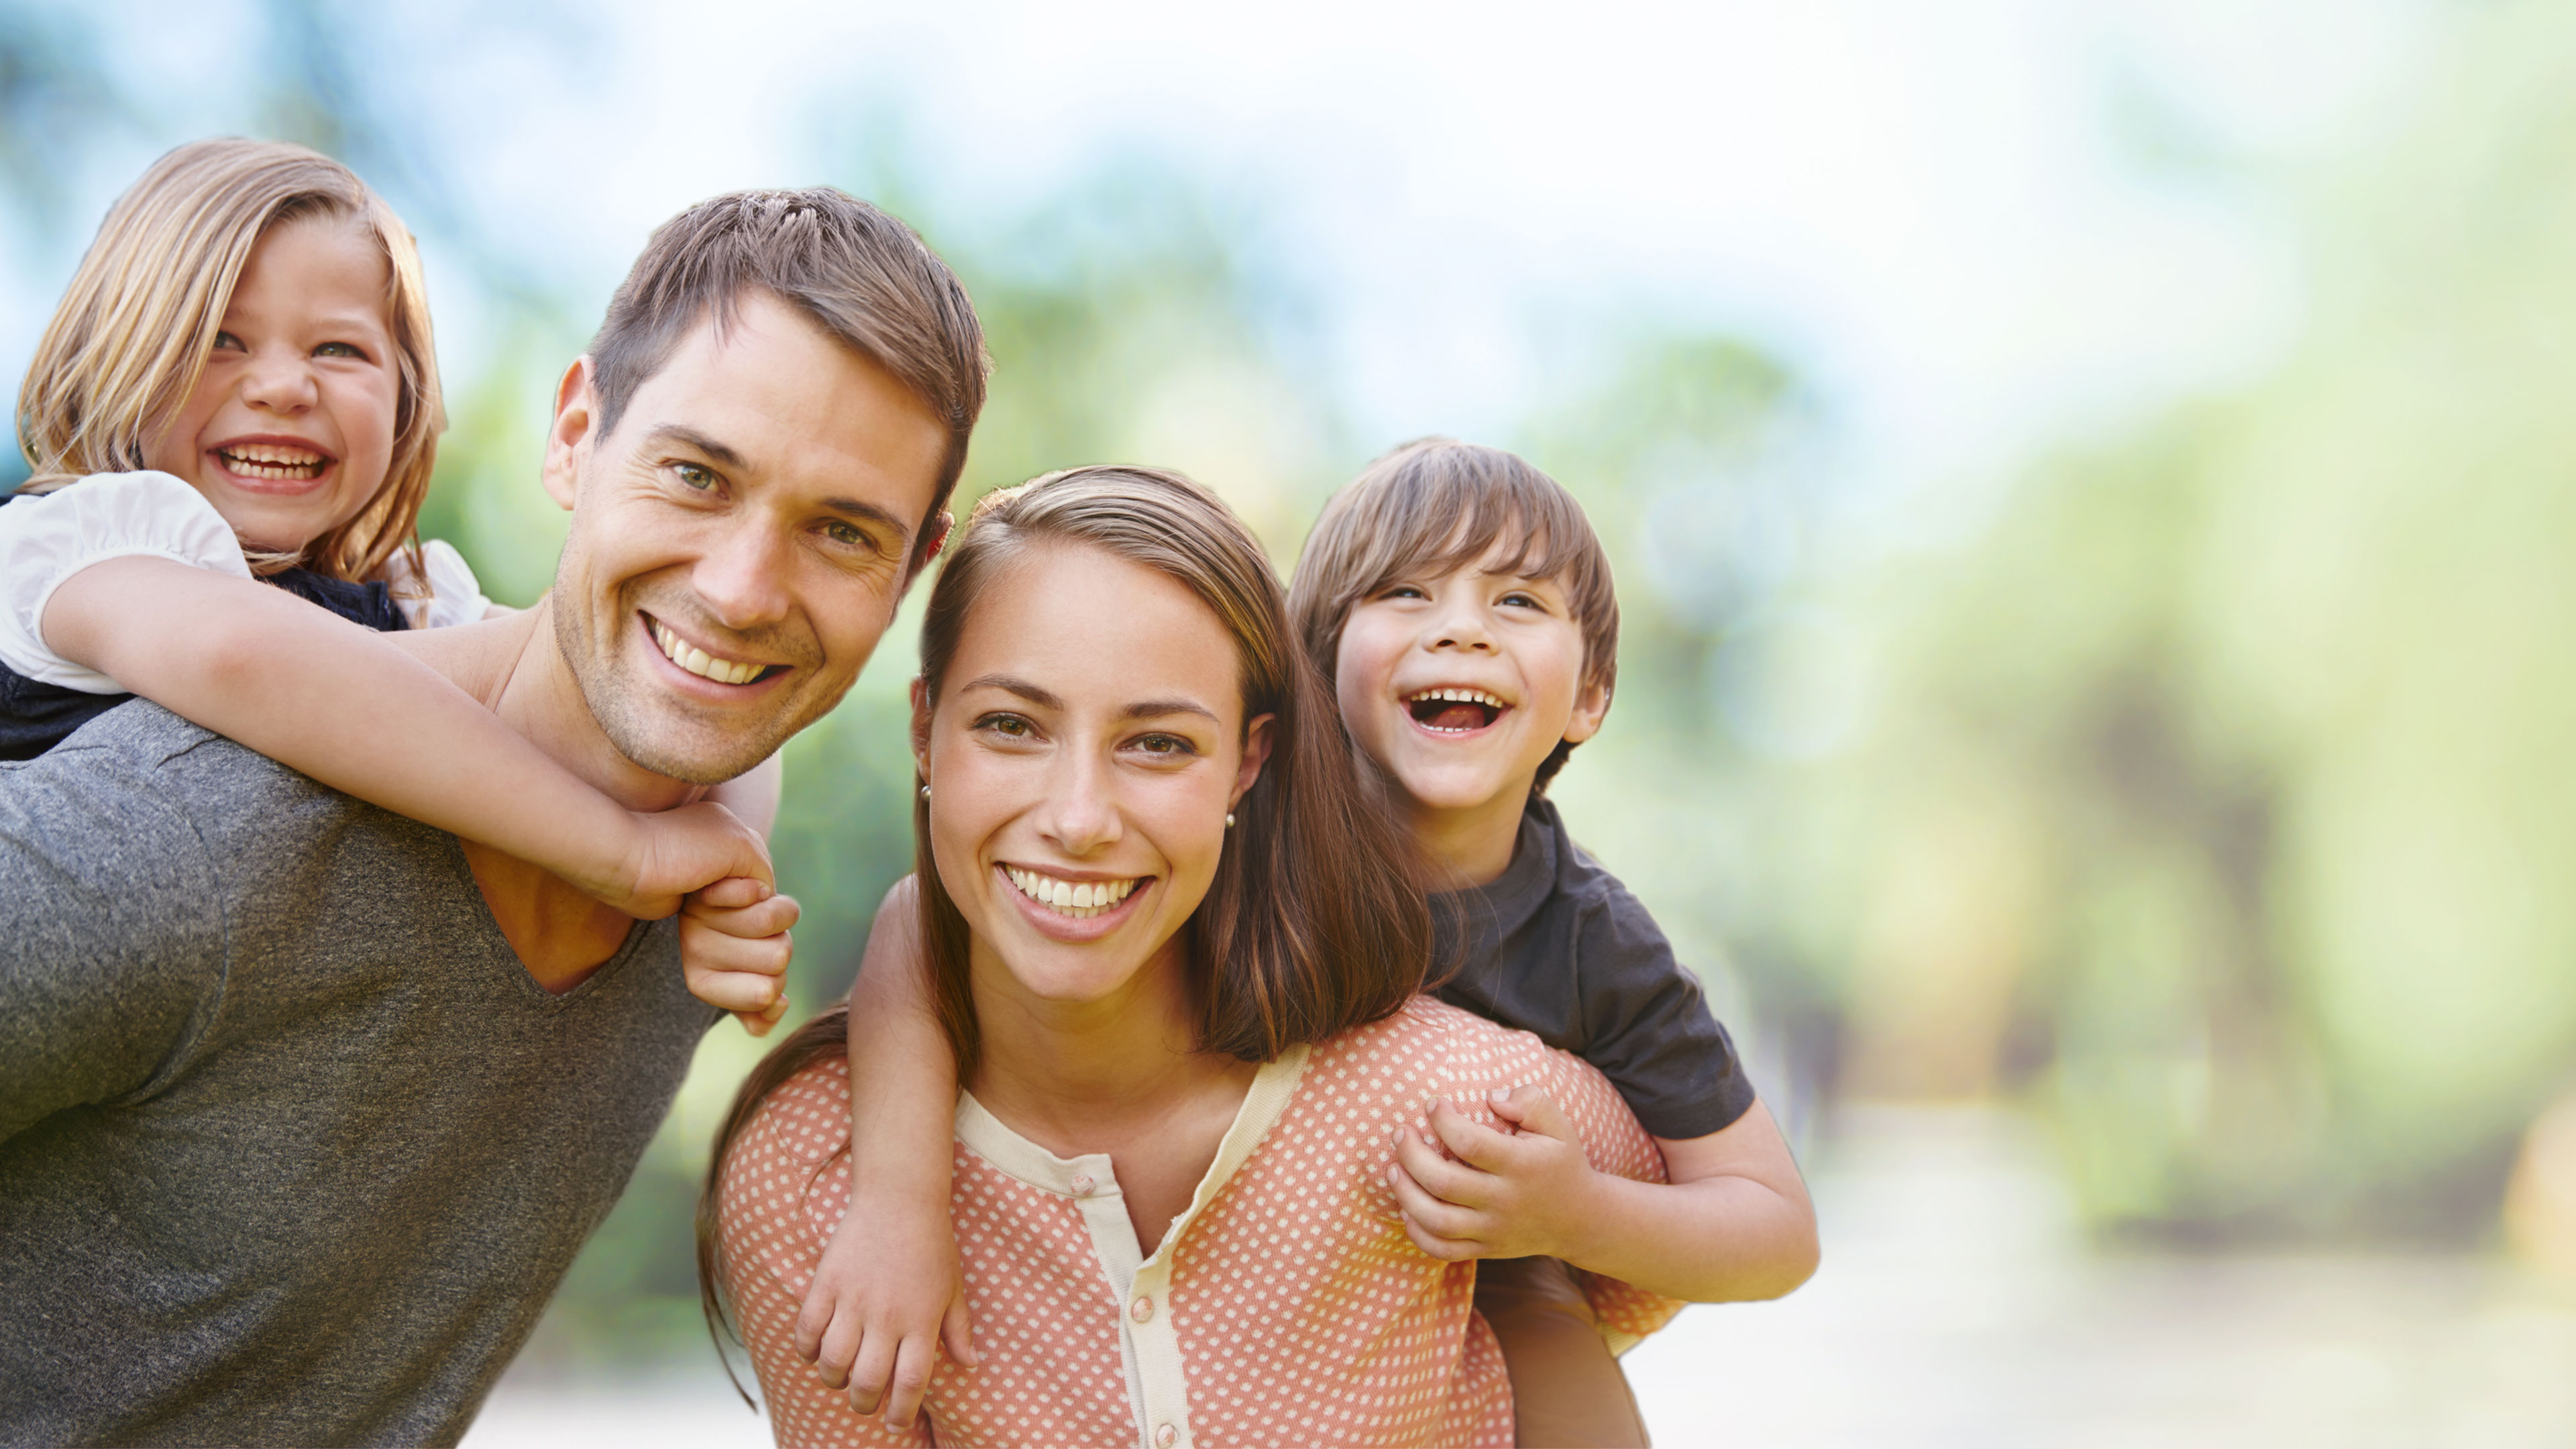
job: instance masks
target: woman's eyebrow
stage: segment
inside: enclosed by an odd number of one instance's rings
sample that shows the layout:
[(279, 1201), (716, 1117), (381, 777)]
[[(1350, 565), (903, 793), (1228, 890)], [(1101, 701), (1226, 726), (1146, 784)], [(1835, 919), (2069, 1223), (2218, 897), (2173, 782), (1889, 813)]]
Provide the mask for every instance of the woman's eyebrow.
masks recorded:
[(985, 688), (999, 689), (1041, 708), (1061, 711), (1064, 707), (1063, 701), (1053, 693), (1029, 681), (1013, 676), (998, 674), (989, 674), (975, 679), (962, 686), (961, 692)]
[(1154, 718), (1174, 714), (1195, 714), (1203, 716), (1213, 723), (1223, 723), (1213, 711), (1195, 702), (1184, 699), (1142, 701), (1128, 706), (1121, 712), (1121, 718), (1128, 719)]

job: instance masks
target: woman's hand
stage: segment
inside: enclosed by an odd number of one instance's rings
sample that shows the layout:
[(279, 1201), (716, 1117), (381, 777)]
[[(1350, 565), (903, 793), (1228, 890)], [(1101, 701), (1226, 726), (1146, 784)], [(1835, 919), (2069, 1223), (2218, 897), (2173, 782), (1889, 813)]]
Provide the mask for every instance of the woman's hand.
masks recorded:
[(1395, 1130), (1397, 1160), (1388, 1170), (1408, 1236), (1425, 1253), (1448, 1262), (1483, 1257), (1572, 1256), (1601, 1181), (1571, 1120), (1539, 1087), (1525, 1086), (1494, 1095), (1487, 1105), (1513, 1132), (1480, 1125), (1446, 1101), (1435, 1103), (1429, 1117), (1434, 1140), (1406, 1127)]
[(784, 978), (793, 953), (790, 931), (801, 911), (797, 902), (755, 879), (734, 876), (690, 894), (681, 912), (680, 940), (684, 977), (693, 996), (734, 1015), (752, 1036), (765, 1036), (788, 1009)]
[(952, 1361), (975, 1364), (959, 1258), (947, 1203), (919, 1191), (866, 1192), (855, 1185), (850, 1208), (828, 1242), (796, 1324), (796, 1345), (833, 1388), (846, 1386), (852, 1410), (862, 1415), (882, 1411), (889, 1429), (909, 1428), (930, 1383), (936, 1355), (943, 1343)]

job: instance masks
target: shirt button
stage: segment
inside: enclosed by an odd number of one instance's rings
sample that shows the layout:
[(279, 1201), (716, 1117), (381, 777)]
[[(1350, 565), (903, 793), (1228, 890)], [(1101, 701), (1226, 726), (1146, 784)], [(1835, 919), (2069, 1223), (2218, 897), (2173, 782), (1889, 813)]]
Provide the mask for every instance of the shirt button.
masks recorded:
[(1130, 1313), (1131, 1319), (1138, 1324), (1147, 1323), (1153, 1317), (1154, 1307), (1152, 1299), (1148, 1296), (1139, 1296), (1131, 1302)]
[(1086, 1197), (1091, 1194), (1095, 1186), (1094, 1179), (1088, 1175), (1078, 1174), (1071, 1179), (1070, 1185), (1073, 1196)]
[(1172, 1449), (1180, 1437), (1176, 1426), (1166, 1422), (1158, 1428), (1155, 1435), (1155, 1442), (1159, 1449)]

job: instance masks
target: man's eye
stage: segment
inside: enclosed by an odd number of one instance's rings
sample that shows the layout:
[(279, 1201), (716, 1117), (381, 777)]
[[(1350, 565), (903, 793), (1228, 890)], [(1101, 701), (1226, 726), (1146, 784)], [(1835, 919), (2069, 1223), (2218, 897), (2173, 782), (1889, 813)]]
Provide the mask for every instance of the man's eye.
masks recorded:
[(873, 549), (873, 540), (859, 528), (846, 522), (835, 521), (827, 524), (824, 529), (825, 535), (835, 543), (848, 547)]
[(313, 351), (314, 356), (342, 357), (366, 360), (366, 354), (355, 345), (344, 342), (326, 342), (316, 347)]
[(718, 479), (712, 470), (698, 464), (682, 462), (674, 465), (674, 472), (685, 485), (696, 491), (709, 491), (717, 486)]

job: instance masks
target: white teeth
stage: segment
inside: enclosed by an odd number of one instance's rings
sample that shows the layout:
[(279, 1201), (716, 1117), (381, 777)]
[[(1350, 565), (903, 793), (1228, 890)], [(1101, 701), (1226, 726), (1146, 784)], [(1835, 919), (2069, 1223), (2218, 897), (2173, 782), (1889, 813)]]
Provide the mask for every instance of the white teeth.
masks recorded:
[(1134, 891), (1139, 882), (1135, 879), (1077, 883), (1065, 881), (1039, 872), (1004, 866), (1005, 872), (1015, 888), (1030, 899), (1059, 913), (1078, 919), (1088, 919), (1116, 906)]
[(755, 663), (725, 660), (711, 656), (687, 642), (658, 621), (653, 621), (652, 632), (658, 646), (672, 662), (691, 673), (726, 684), (746, 684), (759, 677), (765, 666)]
[(273, 444), (242, 444), (218, 450), (227, 468), (240, 476), (265, 479), (310, 479), (316, 477), (329, 461), (326, 455), (311, 449)]
[(1484, 691), (1461, 687), (1439, 687), (1418, 692), (1410, 697), (1410, 702), (1459, 702), (1480, 704), (1497, 709), (1509, 708), (1503, 700)]

